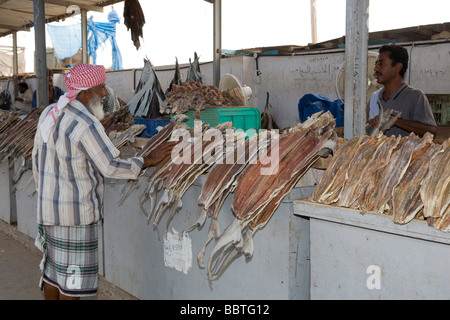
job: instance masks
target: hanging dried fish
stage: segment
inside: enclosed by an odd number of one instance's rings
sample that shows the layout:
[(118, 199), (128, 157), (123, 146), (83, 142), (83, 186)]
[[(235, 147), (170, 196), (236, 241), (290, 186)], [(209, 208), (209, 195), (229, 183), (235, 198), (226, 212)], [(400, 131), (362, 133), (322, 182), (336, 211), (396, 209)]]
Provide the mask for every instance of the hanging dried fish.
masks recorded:
[[(242, 251), (251, 255), (253, 246), (252, 240), (253, 232), (268, 221), (284, 196), (288, 193), (306, 171), (321, 155), (324, 148), (334, 148), (335, 135), (333, 130), (335, 123), (332, 114), (328, 112), (319, 118), (314, 117), (314, 121), (308, 122), (305, 127), (299, 126), (288, 131), (280, 137), (279, 143), (271, 144), (270, 148), (279, 147), (279, 160), (273, 175), (261, 175), (260, 170), (267, 159), (258, 159), (257, 164), (249, 164), (239, 177), (235, 191), (232, 206), (236, 218), (227, 228), (217, 241), (210, 254), (207, 267), (210, 281), (216, 276), (220, 275), (229, 262)], [(247, 232), (251, 223), (252, 231)]]
[(190, 58), (189, 60), (189, 67), (186, 79), (187, 84), (188, 83), (192, 81), (197, 81), (195, 82), (203, 83), (203, 80), (202, 82), (203, 77), (201, 73), (200, 68), (199, 58), (196, 52), (194, 52), (194, 60), (192, 63)]
[[(155, 135), (150, 138), (147, 142), (145, 146), (136, 154), (136, 156), (145, 158), (147, 156), (155, 149), (164, 142), (169, 140), (171, 136), (173, 131), (177, 129), (180, 126), (185, 126), (185, 124), (181, 122), (181, 120), (174, 119), (162, 129)], [(118, 202), (119, 205), (122, 205), (125, 200), (127, 199), (131, 192), (139, 187), (139, 179), (135, 180), (131, 180), (127, 181), (121, 193), (121, 196)], [(141, 176), (145, 173), (146, 169), (144, 169), (139, 176)]]
[[(215, 160), (220, 158), (214, 152), (218, 149), (222, 150), (225, 139), (216, 139), (215, 135), (218, 130), (223, 133), (232, 128), (232, 122), (222, 123), (215, 127), (216, 130), (208, 130), (209, 124), (203, 124), (202, 127), (203, 134), (201, 143), (197, 143), (193, 140), (192, 151), (188, 163), (173, 164), (169, 173), (164, 182), (164, 192), (156, 208), (156, 213), (153, 225), (156, 228), (164, 212), (171, 210), (171, 215), (168, 220), (166, 226), (167, 228), (174, 215), (182, 205), (181, 199), (186, 191), (198, 177), (214, 164)], [(196, 159), (197, 155), (201, 155), (201, 159)], [(209, 158), (209, 161), (204, 160)]]
[(169, 86), (165, 92), (166, 97), (167, 96), (169, 92), (173, 91), (173, 86), (176, 85), (181, 85), (182, 83), (181, 75), (179, 66), (177, 57), (176, 59), (174, 76), (169, 85)]
[(143, 37), (143, 27), (145, 24), (145, 17), (139, 2), (138, 0), (125, 0), (123, 16), (124, 16), (124, 23), (128, 30), (132, 29), (131, 30), (131, 37), (134, 44), (137, 50), (140, 48), (140, 42), (139, 37)]
[(145, 118), (156, 118), (160, 116), (160, 108), (163, 102), (166, 98), (164, 92), (162, 91), (160, 83), (152, 66), (150, 61), (148, 59), (144, 59), (145, 65), (135, 94), (128, 103), (127, 105), (132, 115)]
[[(201, 193), (198, 200), (199, 205), (202, 209), (200, 216), (195, 224), (184, 232), (191, 232), (194, 228), (202, 226), (208, 216), (211, 220), (208, 231), (207, 238), (204, 245), (198, 253), (197, 260), (199, 267), (204, 268), (204, 256), (206, 247), (211, 240), (220, 236), (220, 229), (218, 223), (218, 214), (225, 200), (230, 193), (233, 192), (236, 186), (236, 179), (248, 164), (252, 162), (255, 158), (259, 150), (266, 148), (270, 139), (265, 138), (261, 138), (256, 134), (243, 142), (238, 136), (233, 150), (236, 157), (235, 161), (223, 161), (214, 165), (203, 184)], [(269, 132), (263, 132), (259, 135), (267, 135)], [(244, 153), (241, 148), (244, 144)], [(223, 157), (227, 158), (226, 153)]]
[(261, 129), (269, 129), (267, 130), (275, 129), (279, 129), (279, 128), (272, 114), (269, 109), (273, 107), (272, 106), (269, 102), (269, 92), (267, 92), (266, 95), (266, 103), (264, 111), (261, 116)]

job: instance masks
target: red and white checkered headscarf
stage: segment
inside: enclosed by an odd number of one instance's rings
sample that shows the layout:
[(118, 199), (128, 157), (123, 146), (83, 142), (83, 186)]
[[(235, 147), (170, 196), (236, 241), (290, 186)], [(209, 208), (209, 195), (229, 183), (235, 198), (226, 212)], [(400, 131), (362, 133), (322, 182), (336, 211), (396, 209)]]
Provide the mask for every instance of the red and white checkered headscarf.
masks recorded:
[(98, 65), (80, 64), (73, 67), (66, 75), (64, 80), (68, 91), (64, 95), (60, 97), (58, 101), (48, 113), (41, 125), (41, 131), (42, 137), (45, 143), (47, 142), (50, 135), (51, 128), (56, 124), (56, 119), (60, 116), (61, 112), (71, 101), (75, 100), (79, 92), (99, 85), (106, 82), (106, 75), (104, 66)]
[(46, 144), (47, 142), (52, 128), (55, 124), (62, 111), (71, 101), (75, 100), (78, 94), (81, 91), (94, 87), (106, 82), (106, 78), (105, 67), (91, 64), (79, 64), (72, 68), (66, 75), (64, 79), (68, 92), (61, 96), (58, 101), (51, 109), (40, 126), (42, 138)]
[(94, 87), (103, 83), (106, 81), (106, 75), (104, 66), (98, 65), (80, 64), (73, 67), (70, 72), (66, 74), (65, 79), (65, 83), (68, 89), (68, 93), (67, 97), (69, 101), (73, 101), (76, 97), (80, 91), (90, 89), (88, 88)]

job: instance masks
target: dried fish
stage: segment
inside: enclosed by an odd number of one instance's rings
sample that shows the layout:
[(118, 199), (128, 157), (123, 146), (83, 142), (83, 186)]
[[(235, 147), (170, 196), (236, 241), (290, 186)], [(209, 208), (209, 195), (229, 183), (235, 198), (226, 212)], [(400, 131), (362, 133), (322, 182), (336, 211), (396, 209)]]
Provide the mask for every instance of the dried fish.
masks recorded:
[(101, 122), (104, 128), (107, 135), (110, 136), (110, 132), (121, 132), (125, 130), (129, 127), (134, 123), (133, 117), (130, 113), (129, 109), (125, 106), (122, 106), (121, 108), (106, 116)]
[(112, 141), (114, 145), (118, 150), (128, 142), (134, 142), (134, 138), (138, 135), (144, 130), (146, 129), (146, 125), (136, 124), (130, 127), (124, 131), (122, 132)]
[(427, 132), (424, 136), (420, 144), (415, 149), (412, 154), (411, 161), (404, 175), (397, 186), (394, 188), (392, 200), (393, 221), (396, 223), (403, 224), (410, 222), (423, 207), (423, 203), (420, 197), (420, 185), (427, 173), (431, 162), (430, 159), (441, 149), (441, 145), (435, 144), (432, 142), (433, 136)]
[[(147, 156), (157, 147), (164, 142), (169, 140), (174, 130), (180, 127), (186, 127), (186, 125), (174, 118), (172, 121), (160, 130), (157, 134), (153, 136), (148, 140), (146, 144), (136, 155), (137, 157), (141, 157), (145, 158)], [(128, 180), (122, 190), (120, 200), (119, 198), (118, 204), (121, 206), (131, 193), (133, 191), (139, 187), (139, 179), (135, 180)], [(146, 169), (141, 172), (141, 176), (145, 173)]]
[[(440, 218), (427, 218), (428, 224), (433, 227), (442, 231), (446, 232), (450, 232), (450, 206), (447, 206), (447, 207)], [(449, 194), (450, 190), (447, 190), (447, 194), (448, 192)]]
[[(168, 221), (168, 223), (181, 205), (181, 199), (185, 192), (199, 176), (212, 166), (218, 158), (219, 159), (223, 149), (223, 144), (226, 139), (223, 139), (223, 135), (228, 129), (232, 129), (232, 122), (227, 122), (218, 125), (215, 129), (217, 130), (204, 130), (209, 126), (204, 124), (202, 143), (193, 143), (194, 150), (192, 151), (190, 162), (177, 165), (174, 164), (167, 178), (164, 183), (165, 192), (168, 193), (168, 203), (163, 205), (168, 206), (172, 203), (171, 208), (172, 206), (172, 214)], [(215, 139), (215, 133), (219, 130), (222, 134), (220, 138)], [(154, 226), (157, 227), (159, 215), (157, 214), (155, 218)], [(196, 159), (196, 154), (202, 154), (202, 159)], [(214, 157), (205, 162), (209, 155)], [(220, 150), (220, 154), (215, 154), (215, 150)], [(175, 208), (173, 204), (176, 200), (177, 206)]]
[[(229, 194), (234, 191), (236, 184), (236, 180), (240, 173), (243, 171), (247, 164), (252, 162), (259, 150), (266, 148), (269, 141), (268, 137), (261, 138), (259, 135), (267, 135), (268, 131), (264, 131), (257, 135), (255, 135), (244, 141), (238, 137), (233, 150), (233, 157), (236, 155), (235, 161), (223, 161), (220, 163), (216, 163), (210, 171), (202, 187), (202, 190), (198, 200), (199, 205), (202, 209), (200, 216), (195, 224), (184, 232), (189, 232), (198, 226), (202, 226), (208, 216), (212, 220), (209, 227), (206, 241), (204, 245), (197, 255), (198, 265), (202, 268), (205, 266), (203, 260), (206, 247), (211, 240), (220, 236), (220, 229), (218, 223), (218, 215), (223, 203)], [(229, 159), (225, 153), (224, 155), (225, 158)]]
[(172, 87), (172, 91), (168, 93), (166, 98), (161, 105), (160, 112), (163, 114), (183, 114), (190, 110), (202, 110), (208, 107), (217, 107), (244, 106), (245, 98), (240, 89), (237, 88), (232, 90), (221, 90), (213, 85), (202, 84), (197, 81), (191, 81), (188, 83), (183, 81), (181, 85), (174, 84)]
[[(378, 117), (378, 124), (376, 128), (374, 128), (369, 125), (366, 126), (366, 131), (370, 137), (376, 136), (380, 132), (384, 132), (392, 127), (398, 118), (399, 119), (401, 116), (401, 112), (399, 112), (393, 115), (393, 110), (391, 109), (387, 109), (383, 111), (381, 107), (380, 106), (380, 111)], [(382, 105), (380, 101), (378, 99), (378, 106)]]
[(360, 178), (358, 182), (354, 185), (352, 193), (350, 197), (349, 203), (351, 208), (359, 209), (361, 208), (360, 199), (362, 199), (361, 195), (362, 195), (365, 188), (372, 180), (377, 171), (385, 167), (389, 162), (393, 151), (399, 143), (400, 137), (389, 137), (382, 135), (378, 140), (378, 142), (374, 148), (372, 155), (368, 163), (365, 167), (360, 174)]
[(13, 124), (6, 128), (2, 134), (0, 134), (0, 162), (5, 158), (14, 157), (22, 153), (22, 150), (28, 145), (30, 140), (34, 139), (34, 137), (37, 127), (39, 121), (39, 117), (43, 109), (44, 108), (36, 108), (26, 115), (26, 117), (19, 121), (13, 121)]
[(309, 198), (310, 201), (319, 202), (329, 204), (338, 200), (337, 197), (333, 197), (333, 195), (339, 192), (345, 179), (345, 173), (352, 158), (358, 147), (367, 136), (362, 137), (354, 137), (348, 140), (342, 138), (338, 139), (336, 148), (335, 148), (333, 157), (321, 180)]
[[(269, 220), (281, 200), (291, 189), (302, 175), (317, 158), (324, 146), (334, 148), (335, 137), (333, 129), (335, 124), (333, 116), (328, 112), (308, 123), (306, 127), (300, 126), (283, 134), (276, 144), (272, 143), (270, 148), (279, 147), (279, 163), (273, 171), (274, 175), (260, 175), (258, 171), (266, 163), (261, 157), (256, 164), (249, 164), (239, 177), (234, 194), (232, 209), (236, 216), (235, 220), (231, 223), (220, 237), (211, 251), (207, 266), (209, 278), (211, 282), (214, 276), (220, 275), (228, 264), (242, 251), (251, 256), (253, 245), (252, 240), (253, 232)], [(330, 146), (326, 143), (332, 142)]]
[(161, 88), (161, 86), (151, 63), (148, 59), (144, 59), (144, 68), (135, 94), (127, 104), (131, 114), (135, 116), (147, 118), (155, 118), (161, 116), (160, 109), (163, 102), (166, 98), (164, 93)]
[(438, 152), (435, 155), (431, 160), (428, 172), (422, 183), (420, 190), (420, 194), (424, 207), (423, 215), (428, 219), (431, 218), (439, 218), (443, 215), (449, 204), (450, 200), (449, 183), (450, 185), (450, 138), (442, 144), (442, 149)]
[(125, 0), (123, 16), (124, 16), (124, 23), (128, 30), (132, 29), (131, 30), (131, 37), (134, 44), (137, 50), (140, 48), (140, 42), (139, 37), (143, 37), (143, 27), (145, 23), (145, 17), (139, 2), (138, 0)]
[(266, 95), (266, 103), (265, 108), (262, 114), (261, 115), (261, 129), (270, 129), (268, 130), (275, 129), (279, 129), (279, 128), (272, 114), (269, 109), (273, 107), (272, 106), (269, 102), (269, 92), (267, 92)]
[(339, 200), (337, 204), (344, 207), (349, 207), (350, 205), (351, 198), (355, 188), (362, 177), (361, 173), (370, 161), (376, 146), (378, 146), (379, 136), (369, 137), (369, 139), (367, 142), (359, 147), (351, 161), (347, 170), (345, 180), (339, 195)]
[(194, 59), (193, 63), (189, 58), (189, 67), (186, 79), (187, 84), (188, 83), (192, 81), (202, 83), (203, 76), (202, 75), (200, 69), (199, 57), (195, 51), (194, 54)]
[[(406, 137), (386, 137), (379, 132), (376, 136), (347, 139), (339, 139), (333, 158), (316, 189), (309, 198), (310, 201), (349, 207), (358, 209), (362, 212), (391, 215), (394, 223), (405, 224), (416, 218), (425, 218), (429, 225), (443, 231), (449, 231), (450, 181), (450, 138), (441, 145), (433, 143), (433, 136), (427, 132), (421, 139), (413, 133)], [(341, 181), (345, 181), (345, 185), (340, 189)]]
[(176, 85), (181, 85), (182, 83), (181, 75), (179, 65), (177, 57), (176, 59), (174, 76), (169, 85), (165, 93), (166, 97), (170, 91), (171, 92), (173, 90), (173, 86)]
[(378, 188), (372, 193), (371, 198), (374, 200), (369, 202), (372, 204), (368, 206), (367, 211), (371, 213), (382, 213), (387, 209), (386, 205), (391, 198), (394, 188), (400, 181), (409, 165), (411, 159), (412, 153), (416, 146), (420, 143), (420, 139), (415, 134), (411, 133), (408, 137), (402, 137), (398, 145), (399, 147), (393, 151), (390, 162), (379, 172), (383, 178)]

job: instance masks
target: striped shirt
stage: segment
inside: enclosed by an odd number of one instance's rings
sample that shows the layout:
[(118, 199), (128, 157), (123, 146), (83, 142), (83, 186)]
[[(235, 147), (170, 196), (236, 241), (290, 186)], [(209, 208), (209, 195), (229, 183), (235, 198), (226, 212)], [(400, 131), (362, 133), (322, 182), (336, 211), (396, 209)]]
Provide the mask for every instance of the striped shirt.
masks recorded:
[(127, 179), (138, 179), (144, 160), (140, 157), (131, 158), (126, 160), (119, 158), (120, 152), (112, 143), (101, 124), (80, 101), (76, 100), (66, 106), (52, 129), (50, 137), (47, 143), (43, 142), (39, 126), (52, 106), (46, 107), (41, 116), (35, 137), (32, 158), (34, 178), (38, 195), (37, 206), (37, 224), (65, 226), (87, 225), (102, 219), (103, 215), (103, 206), (104, 178)]

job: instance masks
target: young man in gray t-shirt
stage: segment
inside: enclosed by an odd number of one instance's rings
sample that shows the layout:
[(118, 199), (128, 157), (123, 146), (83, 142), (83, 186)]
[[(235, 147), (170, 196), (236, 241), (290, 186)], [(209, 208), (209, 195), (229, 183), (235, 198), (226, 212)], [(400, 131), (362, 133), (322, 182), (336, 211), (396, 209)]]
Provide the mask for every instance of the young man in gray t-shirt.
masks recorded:
[[(408, 66), (408, 54), (405, 48), (395, 45), (386, 45), (379, 48), (379, 53), (374, 70), (378, 83), (382, 84), (384, 88), (374, 94), (379, 94), (379, 100), (384, 110), (391, 109), (396, 112), (401, 112), (401, 116), (390, 129), (385, 132), (386, 136), (395, 135), (407, 136), (412, 132), (422, 137), (427, 131), (436, 136), (437, 127), (430, 105), (426, 96), (421, 90), (413, 88), (405, 83), (403, 79)], [(368, 120), (371, 126), (376, 127), (378, 123), (378, 116)]]

